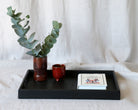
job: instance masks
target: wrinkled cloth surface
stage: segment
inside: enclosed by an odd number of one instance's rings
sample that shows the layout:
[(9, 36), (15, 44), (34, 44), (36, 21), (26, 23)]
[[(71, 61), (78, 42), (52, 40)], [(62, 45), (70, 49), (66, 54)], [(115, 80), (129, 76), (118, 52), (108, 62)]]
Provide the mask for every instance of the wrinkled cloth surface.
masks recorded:
[[(52, 110), (102, 110), (137, 110), (138, 108), (138, 65), (129, 63), (109, 63), (89, 64), (69, 63), (65, 64), (67, 69), (71, 69), (94, 70), (114, 70), (118, 81), (121, 93), (121, 100), (81, 100), (61, 99), (18, 99), (18, 89), (24, 77), (27, 70), (28, 69), (32, 69), (33, 67), (32, 60), (14, 60), (8, 61), (4, 60), (6, 61), (0, 61), (0, 110), (47, 110), (45, 109)], [(51, 69), (52, 62), (51, 65), (49, 62), (48, 67), (48, 69)]]

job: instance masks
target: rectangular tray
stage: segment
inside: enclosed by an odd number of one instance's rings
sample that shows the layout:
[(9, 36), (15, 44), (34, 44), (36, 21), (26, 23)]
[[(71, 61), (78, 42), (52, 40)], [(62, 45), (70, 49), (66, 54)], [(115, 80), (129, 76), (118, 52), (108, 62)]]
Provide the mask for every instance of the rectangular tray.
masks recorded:
[[(120, 91), (116, 77), (114, 71), (106, 71), (84, 70), (66, 70), (66, 74), (64, 80), (59, 81), (61, 82), (56, 82), (54, 78), (52, 76), (52, 70), (47, 70), (47, 80), (42, 82), (38, 82), (34, 81), (33, 77), (34, 71), (32, 70), (28, 70), (18, 91), (18, 98), (21, 99), (105, 99), (120, 100)], [(79, 73), (104, 73), (106, 74), (107, 84), (107, 89), (105, 90), (78, 90), (77, 87), (77, 77)]]

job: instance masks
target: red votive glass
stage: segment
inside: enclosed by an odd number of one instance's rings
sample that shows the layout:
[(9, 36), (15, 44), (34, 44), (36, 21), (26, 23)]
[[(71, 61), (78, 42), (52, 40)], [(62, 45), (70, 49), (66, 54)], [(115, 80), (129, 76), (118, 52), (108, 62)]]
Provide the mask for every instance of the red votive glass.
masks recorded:
[(52, 66), (52, 70), (53, 76), (56, 80), (58, 83), (59, 80), (64, 78), (65, 74), (65, 65), (63, 64), (56, 64)]

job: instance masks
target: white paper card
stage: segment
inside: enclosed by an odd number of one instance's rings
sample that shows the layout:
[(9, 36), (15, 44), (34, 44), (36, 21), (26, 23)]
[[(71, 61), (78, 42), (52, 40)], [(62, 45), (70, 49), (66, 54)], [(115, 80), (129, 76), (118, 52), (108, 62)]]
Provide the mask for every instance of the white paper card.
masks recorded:
[(98, 90), (102, 89), (100, 90), (105, 90), (107, 86), (107, 84), (105, 74), (83, 74), (85, 73), (81, 74), (81, 72), (78, 76), (78, 83), (77, 88), (80, 89), (100, 89)]

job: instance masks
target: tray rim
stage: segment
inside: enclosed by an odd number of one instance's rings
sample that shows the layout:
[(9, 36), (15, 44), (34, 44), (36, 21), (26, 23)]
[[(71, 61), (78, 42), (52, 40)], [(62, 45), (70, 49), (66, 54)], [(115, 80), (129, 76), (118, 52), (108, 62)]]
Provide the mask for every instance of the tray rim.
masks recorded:
[[(99, 92), (117, 92), (119, 94), (119, 98), (117, 99), (112, 99), (115, 100), (120, 100), (120, 90), (116, 75), (115, 76), (115, 71), (111, 70), (65, 70), (68, 71), (76, 71), (76, 72), (80, 71), (85, 72), (83, 71), (87, 72), (85, 71), (89, 72), (110, 72), (111, 75), (112, 73), (114, 82), (116, 89), (114, 90), (80, 90), (82, 89), (78, 90), (80, 89), (73, 90), (75, 89), (66, 90), (62, 89), (64, 90), (60, 89), (59, 90), (57, 89), (54, 91), (60, 91), (58, 92), (65, 91), (75, 91), (80, 92), (78, 91), (85, 92), (83, 91), (87, 92), (85, 91), (92, 92), (90, 91)], [(23, 86), (24, 82), (27, 77), (29, 73), (29, 71), (33, 71), (33, 69), (28, 69), (24, 77), (20, 86), (19, 85), (18, 94), (18, 98), (21, 98), (19, 96), (19, 92), (24, 91), (35, 91), (33, 90), (38, 91), (53, 91), (55, 90), (43, 89), (24, 89)], [(52, 71), (50, 68), (48, 71)], [(36, 98), (32, 98), (30, 99), (34, 99)], [(82, 98), (78, 98), (76, 99), (80, 99)], [(65, 99), (67, 98), (62, 98)], [(105, 73), (107, 74), (109, 73)], [(23, 97), (22, 99), (24, 99)], [(51, 99), (53, 99), (52, 97)]]

